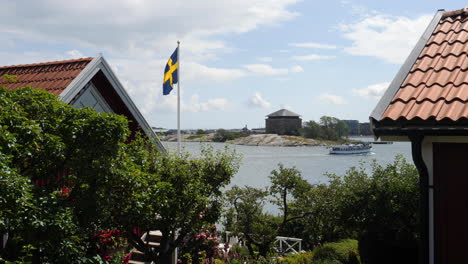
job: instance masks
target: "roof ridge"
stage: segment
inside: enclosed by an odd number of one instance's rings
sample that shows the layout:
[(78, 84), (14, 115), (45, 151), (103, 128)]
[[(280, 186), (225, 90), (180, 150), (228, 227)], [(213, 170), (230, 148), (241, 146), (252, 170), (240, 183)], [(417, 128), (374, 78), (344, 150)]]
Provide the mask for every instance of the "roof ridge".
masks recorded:
[(7, 66), (0, 66), (0, 69), (15, 68), (33, 67), (38, 66), (52, 65), (65, 64), (79, 62), (88, 62), (92, 61), (93, 57), (83, 57), (85, 58), (72, 59), (68, 60), (56, 61), (44, 62), (28, 64), (9, 65)]
[(464, 7), (464, 8), (456, 10), (451, 11), (447, 11), (442, 14), (442, 18), (445, 18), (451, 16), (464, 15), (468, 15), (468, 7)]

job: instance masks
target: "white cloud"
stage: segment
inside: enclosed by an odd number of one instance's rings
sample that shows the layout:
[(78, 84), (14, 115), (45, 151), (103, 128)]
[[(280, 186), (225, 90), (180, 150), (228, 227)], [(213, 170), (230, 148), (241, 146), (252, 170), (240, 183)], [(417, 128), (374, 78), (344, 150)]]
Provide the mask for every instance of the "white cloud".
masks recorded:
[[(108, 0), (96, 1), (92, 0), (72, 1), (45, 0), (40, 2), (31, 1), (6, 1), (0, 10), (0, 37), (1, 41), (0, 57), (5, 64), (32, 63), (96, 55), (95, 53), (102, 51), (135, 103), (149, 120), (158, 120), (158, 115), (165, 111), (176, 111), (175, 95), (161, 96), (162, 73), (168, 58), (176, 46), (177, 39), (181, 41), (180, 51), (181, 81), (182, 92), (187, 86), (187, 93), (192, 82), (219, 82), (237, 80), (253, 73), (246, 68), (234, 66), (230, 68), (210, 64), (225, 54), (239, 50), (222, 40), (228, 34), (239, 34), (255, 30), (262, 27), (274, 26), (300, 15), (290, 8), (301, 0), (279, 0), (275, 1), (263, 0), (254, 1), (248, 0), (205, 0), (193, 1), (175, 0), (171, 1), (159, 0)], [(226, 98), (206, 98), (202, 100), (190, 93), (182, 98), (182, 110), (196, 112), (205, 111), (219, 111), (228, 109), (230, 105)], [(34, 50), (26, 52), (20, 49), (18, 43), (28, 43)], [(64, 50), (63, 54), (53, 53), (53, 50)], [(289, 69), (271, 69), (276, 73)]]
[(265, 100), (259, 92), (255, 92), (254, 95), (251, 96), (248, 101), (247, 104), (249, 108), (262, 108), (264, 109), (269, 108), (271, 107), (271, 103)]
[(67, 55), (69, 59), (72, 59), (81, 58), (85, 56), (79, 51), (75, 49), (73, 50), (67, 51), (66, 54)]
[[(229, 108), (229, 104), (227, 99), (223, 98), (212, 98), (205, 101), (207, 102), (200, 102), (199, 95), (195, 94), (188, 100), (181, 99), (181, 112), (197, 112), (220, 111), (224, 111)], [(177, 96), (175, 92), (170, 92), (172, 93), (166, 96), (158, 95), (159, 99), (157, 104), (152, 105), (150, 111), (173, 112), (177, 112)], [(182, 99), (184, 94), (182, 93)], [(148, 109), (145, 110), (148, 111)]]
[(354, 94), (362, 97), (367, 98), (379, 99), (383, 94), (388, 87), (390, 83), (391, 82), (381, 82), (383, 83), (378, 83), (370, 85), (365, 88), (359, 89), (353, 89)]
[(264, 75), (281, 75), (286, 74), (290, 71), (288, 69), (284, 68), (278, 68), (276, 69), (271, 66), (272, 65), (264, 64), (251, 64), (247, 65), (244, 65), (245, 68), (251, 72), (255, 74)]
[(321, 101), (325, 103), (331, 104), (342, 105), (340, 104), (345, 104), (346, 102), (343, 97), (340, 96), (327, 93), (323, 93), (317, 98)]
[(309, 54), (307, 55), (297, 56), (293, 56), (292, 59), (299, 61), (308, 61), (319, 60), (332, 59), (337, 57), (335, 56), (323, 55), (313, 54)]
[(217, 98), (209, 99), (205, 102), (201, 103), (200, 101), (199, 103), (199, 96), (195, 94), (196, 95), (192, 95), (190, 102), (186, 104), (182, 104), (182, 110), (190, 112), (197, 112), (218, 111), (223, 111), (227, 109), (228, 103), (227, 99), (223, 98)]
[(292, 72), (295, 73), (304, 72), (304, 70), (301, 66), (297, 65), (290, 68), (291, 73)]
[(246, 71), (239, 69), (234, 69), (220, 68), (210, 67), (194, 62), (190, 62), (185, 65), (185, 73), (184, 69), (181, 69), (181, 75), (187, 73), (183, 76), (188, 80), (195, 80), (216, 81), (229, 81), (241, 78), (246, 76)]
[(352, 24), (344, 24), (340, 25), (340, 29), (344, 32), (344, 37), (352, 42), (351, 46), (345, 48), (344, 51), (352, 55), (371, 56), (376, 57), (390, 63), (399, 64), (403, 63), (409, 53), (428, 25), (432, 17), (431, 15), (422, 15), (412, 18), (398, 16), (398, 17), (379, 14), (364, 17), (359, 21)]
[(7, 34), (9, 38), (48, 43), (57, 43), (75, 45), (101, 50), (107, 50), (119, 55), (129, 55), (143, 57), (161, 55), (174, 48), (177, 40), (181, 40), (181, 51), (184, 56), (196, 56), (202, 53), (225, 52), (226, 44), (208, 37), (229, 33), (241, 33), (251, 31), (261, 26), (271, 26), (295, 17), (299, 14), (288, 9), (299, 0), (257, 1), (244, 0), (230, 1), (210, 0), (188, 1), (178, 0), (171, 1), (157, 0), (151, 1), (105, 0), (62, 1), (46, 0), (41, 2), (33, 1), (16, 1), (3, 3), (0, 14), (1, 33)]
[(289, 46), (306, 48), (310, 48), (325, 49), (334, 49), (338, 48), (334, 45), (324, 44), (311, 42), (307, 42), (305, 43), (289, 43)]
[(280, 75), (285, 75), (289, 73), (296, 73), (303, 72), (304, 70), (301, 66), (297, 65), (293, 66), (288, 69), (289, 68), (273, 68), (271, 65), (267, 64), (247, 64), (249, 65), (244, 65), (244, 69), (245, 68), (250, 72), (257, 75), (265, 75), (269, 76)]
[(265, 62), (272, 62), (273, 60), (273, 58), (271, 57), (261, 57), (257, 58), (258, 61)]

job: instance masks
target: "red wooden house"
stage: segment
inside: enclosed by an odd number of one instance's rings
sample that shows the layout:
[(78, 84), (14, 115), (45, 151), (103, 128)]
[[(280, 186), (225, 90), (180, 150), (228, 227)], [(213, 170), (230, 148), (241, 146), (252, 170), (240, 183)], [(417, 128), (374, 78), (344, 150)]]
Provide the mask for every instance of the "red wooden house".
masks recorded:
[(421, 263), (447, 264), (452, 263), (468, 263), (468, 255), (466, 251), (468, 244), (468, 7), (450, 12), (439, 10), (395, 77), (370, 117), (374, 134), (383, 140), (404, 141), (411, 141), (413, 160), (420, 174), (421, 212)]
[(12, 89), (27, 86), (39, 89), (43, 89), (49, 92), (60, 96), (62, 101), (78, 108), (85, 107), (90, 107), (99, 112), (108, 112), (123, 115), (130, 121), (129, 126), (133, 136), (136, 132), (140, 132), (146, 135), (155, 142), (160, 150), (164, 152), (164, 147), (159, 140), (147, 122), (131, 99), (105, 59), (100, 55), (94, 58), (83, 58), (71, 60), (48, 62), (31, 64), (8, 66), (0, 66), (0, 76), (5, 74), (16, 75), (17, 82), (8, 82), (0, 78), (0, 85)]

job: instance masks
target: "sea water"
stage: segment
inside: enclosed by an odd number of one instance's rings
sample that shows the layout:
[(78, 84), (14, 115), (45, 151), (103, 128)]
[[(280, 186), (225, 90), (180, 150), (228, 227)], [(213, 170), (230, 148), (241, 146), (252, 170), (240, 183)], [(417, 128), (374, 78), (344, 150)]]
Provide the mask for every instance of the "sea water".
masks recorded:
[[(285, 167), (296, 167), (301, 173), (304, 178), (313, 184), (327, 182), (326, 173), (333, 173), (339, 175), (343, 175), (353, 166), (363, 166), (367, 169), (370, 169), (370, 164), (374, 159), (380, 164), (384, 165), (393, 162), (397, 154), (401, 154), (406, 158), (408, 162), (412, 163), (411, 154), (411, 146), (409, 142), (395, 142), (392, 144), (374, 144), (371, 153), (358, 155), (330, 155), (327, 147), (318, 146), (290, 147), (254, 146), (249, 146), (235, 145), (223, 143), (210, 143), (182, 142), (182, 146), (183, 150), (194, 155), (199, 155), (203, 145), (211, 145), (216, 150), (222, 150), (226, 145), (235, 150), (242, 155), (242, 160), (238, 173), (233, 177), (230, 186), (236, 185), (241, 186), (249, 185), (253, 187), (262, 188), (269, 185), (269, 181), (268, 177), (273, 169), (276, 169), (281, 162)], [(162, 142), (169, 151), (176, 151), (177, 143), (173, 142)], [(358, 138), (364, 141), (372, 141), (372, 138)]]

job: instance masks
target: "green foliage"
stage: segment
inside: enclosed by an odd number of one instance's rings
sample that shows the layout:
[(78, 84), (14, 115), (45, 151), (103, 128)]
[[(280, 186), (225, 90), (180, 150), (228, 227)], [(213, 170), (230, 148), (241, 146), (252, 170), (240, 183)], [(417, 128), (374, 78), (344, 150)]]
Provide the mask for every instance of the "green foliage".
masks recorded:
[[(163, 234), (160, 251), (152, 253), (159, 258), (170, 257), (171, 252), (183, 242), (188, 237), (192, 237), (208, 226), (216, 222), (220, 216), (222, 203), (222, 194), (221, 189), (229, 183), (232, 177), (237, 171), (240, 159), (238, 155), (227, 148), (223, 151), (214, 152), (212, 148), (208, 147), (202, 150), (201, 155), (197, 157), (192, 157), (185, 153), (181, 155), (173, 153), (161, 153), (152, 145), (142, 139), (138, 139), (128, 145), (125, 152), (133, 163), (133, 176), (125, 185), (127, 189), (126, 201), (116, 206), (112, 209), (113, 219), (117, 220), (123, 229), (131, 231), (136, 225), (143, 230), (160, 230)], [(149, 250), (137, 236), (130, 237), (133, 244), (143, 251)]]
[(308, 138), (316, 139), (320, 138), (322, 133), (320, 125), (314, 121), (310, 120), (312, 121), (309, 121), (305, 122), (300, 132), (303, 137)]
[(195, 134), (197, 135), (191, 135), (186, 138), (189, 140), (198, 139), (203, 137), (203, 135), (199, 134)]
[(230, 206), (227, 211), (226, 216), (225, 228), (245, 238), (251, 257), (256, 257), (255, 250), (253, 249), (258, 249), (260, 255), (265, 257), (271, 249), (271, 247), (277, 235), (277, 230), (280, 220), (276, 217), (264, 212), (264, 206), (267, 201), (269, 193), (268, 191), (246, 186), (242, 188), (235, 186), (225, 194)]
[[(305, 193), (312, 187), (307, 181), (302, 178), (300, 172), (295, 168), (286, 168), (280, 163), (277, 170), (273, 170), (270, 177), (271, 185), (267, 190), (263, 190), (247, 186), (242, 188), (235, 186), (225, 194), (228, 201), (228, 207), (225, 217), (225, 228), (245, 238), (251, 257), (256, 257), (255, 250), (258, 250), (259, 256), (266, 257), (271, 250), (275, 238), (283, 233), (286, 224), (302, 218), (307, 214), (297, 210), (297, 204)], [(270, 201), (279, 206), (283, 213), (281, 217), (274, 216), (264, 212), (264, 205), (270, 198), (274, 198)]]
[[(59, 262), (80, 263), (88, 258), (86, 250), (89, 246), (85, 236), (100, 225), (100, 219), (105, 219), (105, 209), (99, 207), (99, 192), (109, 186), (105, 184), (106, 177), (112, 169), (112, 157), (117, 154), (128, 135), (127, 122), (123, 117), (109, 114), (99, 114), (90, 109), (75, 109), (59, 101), (57, 97), (44, 91), (22, 88), (11, 91), (0, 87), (0, 151), (1, 169), (0, 180), (6, 184), (1, 184), (0, 203), (2, 218), (0, 225), (1, 233), (7, 231), (10, 237), (4, 255), (11, 257), (17, 255), (22, 246), (31, 245), (36, 249), (32, 252), (34, 259), (46, 262)], [(63, 197), (62, 188), (70, 184), (74, 186), (72, 191)]]
[(313, 257), (314, 263), (335, 263), (333, 262), (344, 264), (360, 264), (358, 249), (358, 241), (350, 239), (345, 239), (338, 242), (331, 243), (327, 243), (322, 246), (316, 248), (313, 252)]
[(222, 193), (220, 189), (228, 184), (238, 168), (239, 156), (228, 150), (215, 152), (207, 147), (199, 157), (159, 153), (150, 141), (137, 135), (135, 140), (128, 145), (128, 122), (124, 117), (106, 113), (97, 113), (90, 108), (76, 109), (59, 101), (58, 97), (44, 91), (25, 88), (10, 91), (0, 87), (0, 166), (0, 233), (9, 232), (7, 248), (0, 253), (4, 259), (13, 261), (20, 253), (22, 247), (29, 245), (35, 248), (31, 253), (35, 262), (62, 263), (81, 263), (101, 261), (114, 256), (100, 255), (90, 238), (99, 231), (121, 229), (124, 236), (135, 246), (148, 250), (133, 229), (138, 226), (141, 230), (161, 230), (164, 234), (160, 252), (153, 252), (154, 256), (167, 257), (189, 235), (200, 231), (203, 227), (216, 222), (220, 214)]
[(313, 252), (311, 251), (307, 251), (309, 252), (304, 252), (288, 256), (284, 258), (280, 258), (280, 259), (279, 263), (284, 264), (314, 264), (317, 262), (313, 262), (312, 257), (313, 259)]
[(247, 136), (247, 135), (241, 132), (233, 132), (227, 131), (223, 129), (218, 129), (215, 134), (213, 138), (213, 141), (216, 142), (224, 142), (238, 138)]
[(320, 184), (313, 187), (303, 199), (301, 210), (311, 212), (305, 219), (295, 223), (297, 229), (290, 229), (295, 236), (303, 238), (310, 246), (347, 237), (358, 239), (360, 235), (371, 232), (386, 233), (391, 232), (396, 237), (408, 240), (417, 240), (418, 207), (419, 195), (418, 174), (416, 168), (399, 155), (394, 162), (384, 166), (378, 164), (374, 161), (371, 165), (370, 173), (362, 166), (358, 168), (353, 167), (343, 176), (328, 174), (330, 180), (328, 184)]
[(316, 139), (331, 140), (335, 141), (340, 139), (349, 135), (349, 129), (348, 125), (344, 122), (334, 117), (322, 116), (319, 123), (312, 121), (305, 122), (304, 126), (301, 130), (301, 134), (303, 137)]
[(206, 131), (202, 129), (198, 129), (196, 132), (197, 135), (203, 135), (208, 133)]

